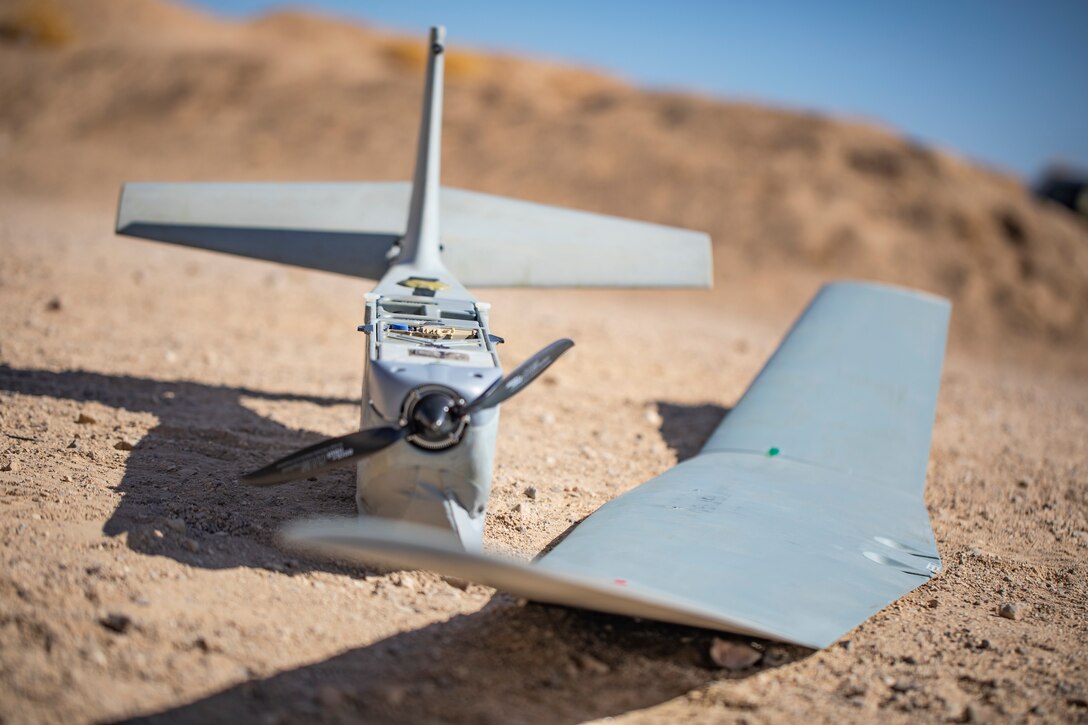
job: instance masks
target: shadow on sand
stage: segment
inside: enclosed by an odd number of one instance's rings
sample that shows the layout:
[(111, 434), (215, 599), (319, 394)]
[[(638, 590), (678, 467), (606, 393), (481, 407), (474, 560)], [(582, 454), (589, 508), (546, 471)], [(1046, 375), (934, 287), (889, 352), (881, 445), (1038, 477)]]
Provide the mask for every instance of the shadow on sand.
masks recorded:
[[(165, 556), (203, 568), (258, 567), (281, 570), (317, 568), (341, 572), (344, 567), (302, 562), (277, 550), (272, 541), (275, 531), (286, 521), (316, 515), (354, 515), (354, 469), (337, 470), (318, 479), (298, 481), (273, 488), (254, 488), (238, 483), (237, 475), (324, 437), (314, 432), (293, 430), (256, 413), (244, 404), (247, 399), (310, 403), (318, 406), (357, 405), (358, 400), (269, 393), (240, 388), (75, 371), (22, 370), (0, 365), (0, 390), (21, 394), (100, 403), (113, 408), (154, 414), (160, 422), (132, 447), (118, 489), (123, 498), (102, 529), (110, 537), (126, 533), (129, 547), (144, 554)], [(80, 432), (84, 436), (97, 435), (109, 451), (119, 434), (105, 433), (99, 424)], [(96, 441), (82, 439), (80, 453), (94, 457)]]
[(762, 642), (765, 663), (735, 674), (712, 667), (707, 653), (715, 635), (707, 631), (543, 605), (520, 606), (501, 594), (478, 612), (403, 633), (313, 664), (235, 686), (187, 705), (138, 718), (134, 722), (264, 722), (545, 723), (564, 724), (617, 715), (664, 703), (713, 681), (745, 678), (808, 656), (810, 649)]
[(678, 460), (682, 462), (696, 455), (728, 413), (730, 409), (714, 404), (690, 405), (680, 405), (663, 401), (656, 401), (657, 410), (662, 420), (660, 432), (667, 445), (675, 452)]

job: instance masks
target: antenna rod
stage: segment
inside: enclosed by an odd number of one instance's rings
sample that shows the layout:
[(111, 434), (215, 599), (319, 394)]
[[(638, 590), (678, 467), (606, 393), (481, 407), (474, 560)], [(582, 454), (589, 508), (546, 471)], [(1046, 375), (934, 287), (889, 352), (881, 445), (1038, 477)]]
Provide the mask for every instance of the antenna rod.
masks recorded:
[(435, 26), (430, 29), (430, 43), (417, 154), (407, 230), (402, 242), (397, 264), (413, 264), (420, 268), (441, 267), (439, 240), (439, 202), (444, 59), (445, 27)]

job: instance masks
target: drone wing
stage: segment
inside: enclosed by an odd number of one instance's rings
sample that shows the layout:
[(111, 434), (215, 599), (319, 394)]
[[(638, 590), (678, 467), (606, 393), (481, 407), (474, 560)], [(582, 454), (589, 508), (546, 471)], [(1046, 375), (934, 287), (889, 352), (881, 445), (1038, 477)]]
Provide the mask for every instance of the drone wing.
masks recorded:
[[(404, 234), (412, 185), (400, 182), (371, 183), (127, 183), (122, 190), (116, 230), (122, 234), (378, 280), (389, 267), (394, 246)], [(710, 286), (712, 271), (709, 237), (704, 233), (515, 200), (471, 191), (441, 188), (440, 211), (444, 264), (462, 284), (472, 287), (524, 286), (545, 287), (665, 287)]]
[(288, 531), (287, 538), (296, 544), (341, 557), (412, 567), (433, 568), (542, 601), (727, 630), (822, 648), (940, 571), (940, 560), (922, 497), (950, 309), (947, 301), (921, 293), (870, 284), (842, 283), (822, 289), (733, 411), (729, 413), (701, 453), (600, 508), (532, 566), (456, 550), (432, 537), (381, 522), (308, 522)]

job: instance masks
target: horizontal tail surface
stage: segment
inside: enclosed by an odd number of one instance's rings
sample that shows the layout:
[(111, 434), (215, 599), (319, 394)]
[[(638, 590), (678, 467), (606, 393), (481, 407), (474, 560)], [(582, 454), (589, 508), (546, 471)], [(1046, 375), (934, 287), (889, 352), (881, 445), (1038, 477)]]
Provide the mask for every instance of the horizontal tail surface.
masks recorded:
[[(405, 230), (412, 185), (402, 182), (372, 183), (128, 183), (122, 192), (117, 225), (118, 233), (372, 279), (382, 277)], [(460, 283), (472, 287), (709, 287), (712, 276), (710, 239), (704, 233), (526, 202), (476, 192), (442, 188), (440, 194), (443, 262)]]

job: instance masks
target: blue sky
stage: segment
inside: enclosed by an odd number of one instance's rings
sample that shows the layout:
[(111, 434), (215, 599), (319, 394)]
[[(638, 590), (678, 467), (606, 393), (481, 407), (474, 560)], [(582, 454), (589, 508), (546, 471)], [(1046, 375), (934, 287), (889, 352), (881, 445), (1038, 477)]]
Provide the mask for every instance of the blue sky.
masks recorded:
[[(617, 74), (640, 86), (686, 90), (876, 120), (918, 140), (949, 148), (969, 158), (1031, 178), (1047, 161), (1061, 161), (1088, 168), (1088, 1), (922, 0), (913, 3), (672, 0), (668, 2), (567, 0), (533, 3), (420, 0), (312, 0), (287, 5), (360, 20), (381, 27), (422, 34), (430, 24), (446, 24), (451, 42), (586, 65)], [(241, 18), (286, 4), (272, 0), (187, 0), (191, 4)]]

